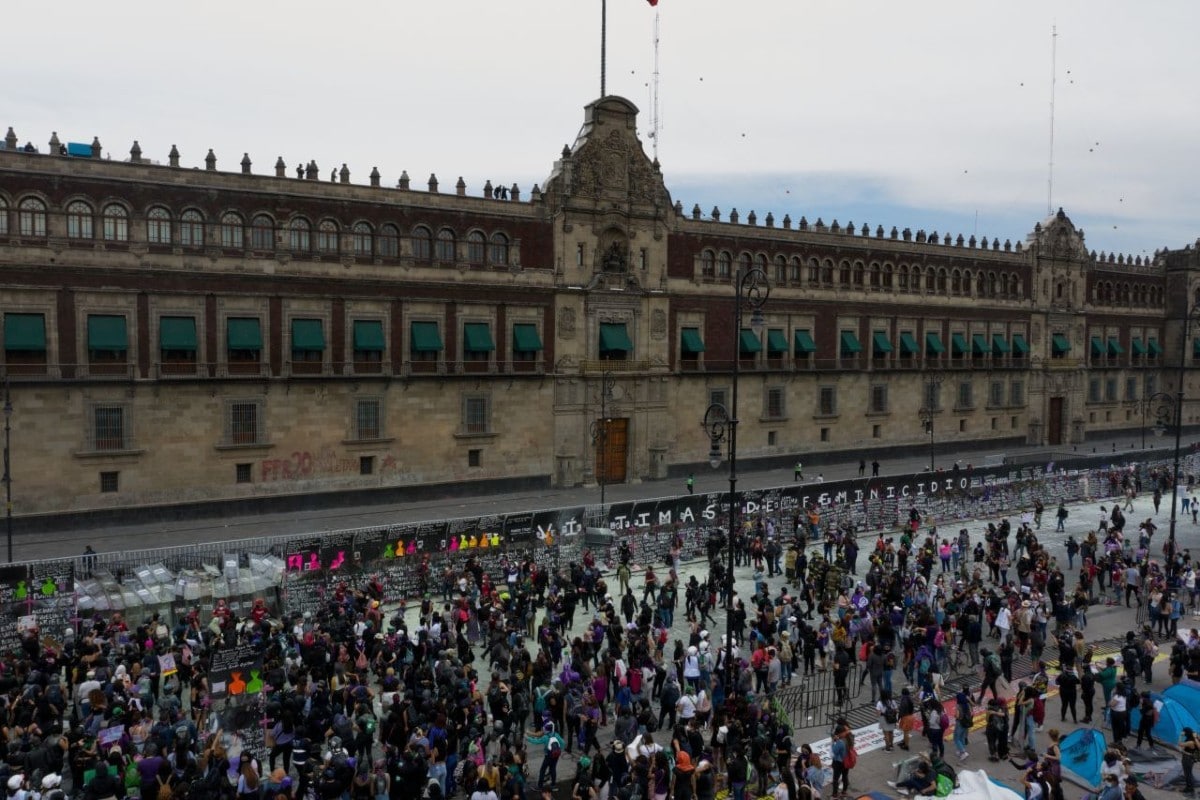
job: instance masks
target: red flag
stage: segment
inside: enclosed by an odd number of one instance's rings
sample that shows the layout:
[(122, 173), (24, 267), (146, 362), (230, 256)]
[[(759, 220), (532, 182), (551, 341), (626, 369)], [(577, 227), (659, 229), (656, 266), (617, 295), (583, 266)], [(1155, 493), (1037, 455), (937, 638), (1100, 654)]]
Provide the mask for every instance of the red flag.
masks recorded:
[(648, 0), (650, 6), (655, 7), (657, 6), (658, 2), (658, 0)]

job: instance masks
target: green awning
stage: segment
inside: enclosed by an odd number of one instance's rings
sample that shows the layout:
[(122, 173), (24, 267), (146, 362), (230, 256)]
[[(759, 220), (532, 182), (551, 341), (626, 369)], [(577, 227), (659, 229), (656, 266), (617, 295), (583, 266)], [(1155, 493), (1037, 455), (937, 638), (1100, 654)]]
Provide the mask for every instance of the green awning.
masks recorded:
[(850, 331), (842, 331), (840, 335), (840, 350), (842, 356), (855, 355), (862, 351), (862, 347), (854, 332)]
[(292, 339), (291, 350), (316, 352), (325, 350), (325, 341), (321, 319), (292, 319), (291, 330)]
[(126, 319), (123, 315), (88, 315), (88, 350), (127, 351), (128, 344), (127, 340)]
[(1142, 341), (1141, 337), (1136, 337), (1131, 340), (1132, 351), (1134, 355), (1142, 356), (1146, 354), (1147, 350)]
[(195, 352), (197, 348), (196, 321), (194, 317), (162, 317), (159, 324), (160, 342), (160, 349), (165, 350)]
[(993, 334), (992, 339), (992, 350), (993, 354), (1006, 354), (1010, 352), (1010, 348), (1008, 343), (1002, 334)]
[(900, 332), (900, 351), (902, 355), (915, 355), (919, 353), (919, 346), (915, 337), (911, 332)]
[(972, 337), (972, 354), (980, 356), (987, 354), (989, 350), (986, 336), (982, 334), (974, 334)]
[(1012, 339), (1012, 346), (1013, 350), (1016, 355), (1027, 355), (1029, 352), (1029, 345), (1022, 334), (1013, 334)]
[(1071, 345), (1066, 336), (1062, 334), (1054, 334), (1052, 337), (1052, 354), (1057, 356), (1064, 355), (1070, 351)]
[(1109, 337), (1108, 342), (1108, 355), (1121, 355), (1125, 352), (1119, 341), (1119, 337)]
[(953, 333), (951, 337), (951, 349), (952, 355), (957, 357), (967, 355), (969, 348), (965, 336), (961, 333)]
[(1091, 355), (1094, 357), (1099, 357), (1105, 355), (1105, 346), (1101, 337), (1097, 336), (1092, 336), (1090, 340)]
[(228, 318), (227, 323), (227, 349), (232, 350), (240, 350), (257, 351), (262, 349), (262, 340), (260, 322), (259, 318)]
[(1156, 337), (1149, 338), (1147, 343), (1148, 347), (1148, 351), (1151, 356), (1156, 356), (1161, 355), (1163, 351)]
[(688, 355), (696, 355), (705, 352), (705, 346), (697, 328), (683, 328), (681, 331), (681, 353)]
[(767, 349), (769, 354), (786, 354), (789, 350), (787, 339), (782, 329), (769, 329), (768, 334)]
[(739, 337), (739, 350), (742, 355), (752, 355), (762, 351), (762, 343), (757, 334), (751, 329), (741, 329)]
[(411, 352), (439, 352), (443, 350), (443, 345), (440, 336), (437, 323), (425, 321), (420, 322), (414, 321), (411, 325)]
[(600, 352), (607, 352), (617, 351), (624, 352), (632, 352), (634, 348), (627, 332), (625, 323), (600, 323)]
[(815, 353), (817, 348), (815, 342), (807, 329), (797, 329), (794, 334), (794, 347), (796, 355), (805, 355)]
[(525, 323), (513, 324), (513, 352), (538, 352), (544, 349), (541, 341), (535, 324)]
[(925, 338), (927, 354), (940, 355), (946, 351), (938, 333), (934, 332), (927, 332)]
[(463, 350), (471, 352), (491, 352), (496, 349), (487, 323), (464, 323), (464, 339)]
[(382, 320), (354, 320), (353, 325), (353, 347), (355, 351), (374, 352), (381, 352), (385, 350), (385, 341)]
[(6, 313), (4, 317), (4, 348), (9, 351), (42, 352), (46, 351), (45, 319), (43, 314)]
[(890, 353), (893, 349), (892, 345), (888, 338), (886, 333), (882, 331), (875, 331), (872, 336), (873, 346), (873, 350), (876, 355)]

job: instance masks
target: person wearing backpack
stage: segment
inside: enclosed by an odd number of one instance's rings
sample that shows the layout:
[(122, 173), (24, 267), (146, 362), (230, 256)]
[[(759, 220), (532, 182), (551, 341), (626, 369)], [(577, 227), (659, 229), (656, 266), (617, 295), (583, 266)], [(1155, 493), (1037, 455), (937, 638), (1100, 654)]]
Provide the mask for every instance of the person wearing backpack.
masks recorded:
[(983, 658), (983, 664), (984, 674), (977, 703), (982, 704), (987, 690), (990, 688), (993, 694), (993, 699), (999, 699), (1000, 697), (997, 687), (997, 683), (1002, 674), (1002, 664), (998, 655), (986, 647), (979, 650)]
[(910, 735), (915, 726), (916, 717), (914, 704), (909, 687), (901, 690), (901, 695), (897, 703), (900, 729), (902, 733), (902, 740), (899, 745), (902, 750), (910, 750)]
[(944, 738), (945, 729), (949, 726), (949, 719), (940, 702), (932, 698), (923, 705), (923, 718), (926, 736), (930, 743), (930, 755), (943, 759), (945, 755)]
[(857, 754), (854, 748), (854, 738), (852, 732), (844, 718), (838, 718), (832, 740), (831, 752), (832, 766), (832, 775), (831, 796), (837, 796), (839, 792), (839, 780), (842, 786), (841, 793), (849, 794), (849, 774), (856, 764), (857, 760)]
[(892, 699), (890, 690), (882, 689), (880, 693), (880, 700), (875, 704), (880, 720), (880, 727), (885, 743), (885, 752), (893, 752), (894, 734), (899, 718), (899, 710), (896, 702)]
[(538, 786), (540, 788), (547, 786), (547, 776), (549, 776), (549, 784), (552, 786), (558, 783), (557, 774), (557, 767), (564, 748), (564, 741), (555, 729), (554, 723), (547, 723), (544, 728), (547, 734), (545, 756), (539, 771)]

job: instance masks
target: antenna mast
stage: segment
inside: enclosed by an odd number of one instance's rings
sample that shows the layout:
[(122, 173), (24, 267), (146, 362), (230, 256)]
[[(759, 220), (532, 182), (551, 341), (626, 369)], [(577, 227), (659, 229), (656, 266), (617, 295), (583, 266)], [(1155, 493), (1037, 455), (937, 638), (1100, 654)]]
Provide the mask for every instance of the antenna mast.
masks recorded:
[(1052, 26), (1052, 73), (1051, 77), (1050, 114), (1049, 147), (1048, 182), (1047, 215), (1053, 213), (1053, 201), (1052, 197), (1053, 187), (1054, 152), (1055, 114), (1056, 70), (1056, 55), (1057, 33), (1056, 24)]
[(654, 25), (654, 68), (652, 80), (652, 90), (651, 129), (652, 147), (654, 159), (658, 160), (658, 146), (661, 128), (661, 122), (659, 106), (659, 84), (660, 80), (659, 59), (660, 17), (656, 10)]
[(601, 44), (600, 51), (600, 95), (602, 98), (606, 96), (606, 25), (607, 17), (606, 0), (602, 0)]

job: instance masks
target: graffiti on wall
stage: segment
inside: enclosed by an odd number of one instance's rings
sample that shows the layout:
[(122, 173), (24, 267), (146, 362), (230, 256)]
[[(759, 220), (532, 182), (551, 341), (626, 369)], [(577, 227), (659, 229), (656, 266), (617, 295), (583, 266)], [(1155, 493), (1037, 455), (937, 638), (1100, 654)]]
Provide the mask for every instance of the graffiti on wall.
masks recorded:
[[(361, 475), (362, 464), (359, 457), (340, 455), (329, 447), (316, 453), (309, 451), (294, 451), (287, 457), (262, 460), (260, 464), (261, 482), (289, 481), (341, 475)], [(387, 454), (378, 459), (374, 472), (385, 475), (400, 473), (402, 468), (400, 460), (392, 454)]]

